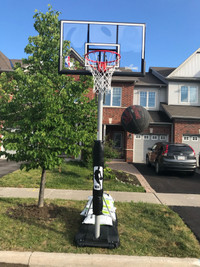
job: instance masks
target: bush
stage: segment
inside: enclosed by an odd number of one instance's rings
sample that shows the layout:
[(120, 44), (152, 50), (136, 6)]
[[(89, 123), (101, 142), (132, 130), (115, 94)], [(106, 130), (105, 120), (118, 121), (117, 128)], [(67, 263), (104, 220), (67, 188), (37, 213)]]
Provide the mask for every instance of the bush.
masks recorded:
[(108, 159), (119, 158), (119, 153), (114, 147), (114, 142), (110, 139), (106, 138), (106, 140), (104, 144), (104, 164), (107, 160), (108, 161), (110, 160)]
[(115, 175), (113, 171), (111, 171), (113, 170), (107, 167), (105, 168), (104, 169), (104, 179), (109, 180), (107, 179), (111, 180), (109, 179), (115, 179)]
[[(118, 158), (119, 156), (119, 152), (114, 148), (114, 144), (113, 141), (106, 138), (106, 141), (104, 143), (104, 166), (106, 162), (113, 158)], [(85, 166), (91, 169), (93, 166), (93, 149), (94, 143), (89, 146), (84, 148), (83, 147), (82, 154), (82, 159)]]

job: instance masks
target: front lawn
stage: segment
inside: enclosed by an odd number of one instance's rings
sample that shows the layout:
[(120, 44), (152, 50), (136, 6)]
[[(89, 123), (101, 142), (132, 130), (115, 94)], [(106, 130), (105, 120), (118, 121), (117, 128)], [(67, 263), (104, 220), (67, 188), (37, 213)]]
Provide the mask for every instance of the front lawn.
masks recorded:
[(152, 256), (187, 257), (200, 257), (200, 247), (198, 242), (191, 231), (183, 222), (180, 217), (166, 206), (160, 205), (141, 203), (122, 203), (116, 202), (118, 221), (118, 228), (120, 240), (120, 246), (116, 249), (89, 248), (85, 247), (84, 248), (76, 247), (74, 243), (74, 236), (78, 231), (81, 221), (80, 213), (86, 203), (82, 201), (47, 200), (44, 208), (37, 209), (35, 200), (15, 199), (6, 199), (0, 198), (0, 223), (1, 227), (0, 232), (0, 250), (31, 251), (57, 252), (68, 253), (95, 253), (127, 255)]
[[(47, 172), (46, 184), (46, 188), (63, 189), (84, 190), (88, 190), (92, 189), (93, 185), (93, 174), (91, 170), (83, 166), (82, 162), (74, 162), (70, 161), (62, 164), (61, 168), (56, 168), (53, 170)], [(37, 170), (30, 170), (28, 173), (24, 170), (18, 170), (5, 176), (0, 179), (0, 187), (11, 187), (34, 188), (40, 188), (41, 169)], [(144, 188), (140, 184), (137, 179), (134, 175), (126, 174), (122, 172), (113, 172), (109, 177), (104, 179), (104, 190), (109, 191), (116, 191), (139, 192), (145, 192)]]

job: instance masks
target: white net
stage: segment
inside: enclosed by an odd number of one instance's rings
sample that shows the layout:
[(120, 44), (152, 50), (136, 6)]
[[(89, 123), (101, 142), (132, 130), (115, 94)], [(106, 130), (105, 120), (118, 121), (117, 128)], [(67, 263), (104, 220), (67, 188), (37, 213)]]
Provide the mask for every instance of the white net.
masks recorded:
[(94, 84), (93, 91), (97, 94), (101, 93), (102, 94), (109, 92), (111, 89), (112, 76), (115, 70), (118, 66), (120, 55), (115, 52), (111, 51), (104, 51), (96, 50), (98, 51), (91, 52), (87, 54), (85, 58), (86, 60), (86, 65), (88, 70), (92, 73), (93, 77)]
[(113, 69), (110, 69), (105, 72), (99, 72), (98, 70), (91, 67), (89, 67), (90, 70), (93, 76), (94, 85), (93, 87), (93, 91), (97, 94), (102, 93), (102, 94), (107, 92), (108, 93), (111, 89), (112, 76), (114, 71), (114, 67)]

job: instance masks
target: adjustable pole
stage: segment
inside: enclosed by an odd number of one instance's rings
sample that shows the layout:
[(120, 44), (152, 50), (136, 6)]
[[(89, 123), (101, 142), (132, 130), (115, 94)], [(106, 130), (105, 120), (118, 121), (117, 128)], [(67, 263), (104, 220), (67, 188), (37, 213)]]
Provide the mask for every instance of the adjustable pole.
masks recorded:
[(102, 129), (103, 109), (103, 93), (99, 93), (98, 98), (98, 121), (97, 142), (96, 140), (95, 143), (93, 151), (93, 157), (94, 177), (93, 200), (93, 212), (95, 216), (95, 237), (96, 239), (100, 237), (100, 215), (102, 214), (103, 202), (103, 177), (104, 157), (103, 152), (102, 133)]

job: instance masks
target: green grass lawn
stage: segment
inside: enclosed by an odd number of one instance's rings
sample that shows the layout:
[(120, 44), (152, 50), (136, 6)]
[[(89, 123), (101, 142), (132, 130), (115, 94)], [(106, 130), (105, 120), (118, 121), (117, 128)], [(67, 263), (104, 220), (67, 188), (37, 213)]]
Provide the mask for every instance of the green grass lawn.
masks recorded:
[(74, 243), (74, 236), (78, 231), (81, 221), (80, 213), (86, 203), (83, 201), (66, 201), (62, 200), (50, 201), (46, 201), (46, 206), (42, 209), (37, 209), (35, 200), (15, 199), (6, 199), (0, 198), (0, 226), (0, 250), (31, 251), (57, 252), (70, 253), (97, 253), (126, 255), (153, 256), (188, 257), (200, 257), (200, 247), (198, 242), (191, 231), (187, 227), (176, 213), (172, 212), (167, 206), (139, 203), (122, 203), (116, 202), (118, 221), (118, 228), (120, 239), (120, 247), (114, 250), (98, 248), (76, 247)]
[[(79, 162), (71, 162), (64, 163), (61, 167), (61, 171), (57, 168), (51, 171), (47, 171), (46, 188), (63, 189), (90, 190), (93, 186), (93, 175), (91, 170), (83, 166), (83, 164)], [(14, 187), (35, 188), (39, 188), (40, 186), (41, 173), (41, 169), (36, 170), (30, 170), (28, 173), (24, 170), (18, 170), (5, 176), (0, 179), (0, 187)], [(135, 185), (127, 183), (123, 183), (118, 180), (113, 178), (109, 179), (104, 179), (104, 189), (107, 191), (116, 191), (139, 192), (143, 192), (145, 191), (143, 187), (137, 184)]]

